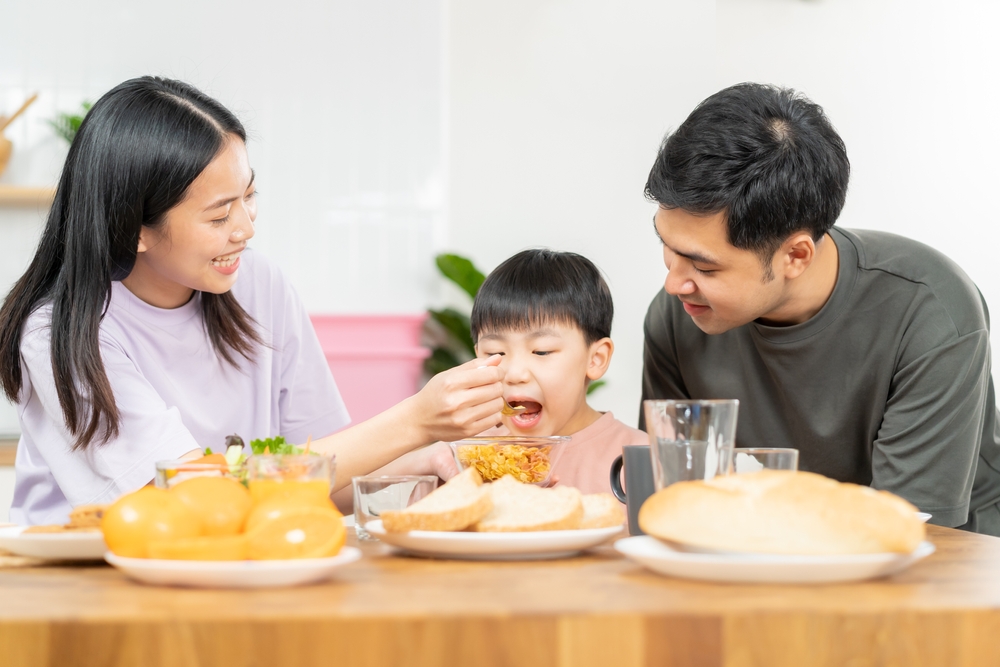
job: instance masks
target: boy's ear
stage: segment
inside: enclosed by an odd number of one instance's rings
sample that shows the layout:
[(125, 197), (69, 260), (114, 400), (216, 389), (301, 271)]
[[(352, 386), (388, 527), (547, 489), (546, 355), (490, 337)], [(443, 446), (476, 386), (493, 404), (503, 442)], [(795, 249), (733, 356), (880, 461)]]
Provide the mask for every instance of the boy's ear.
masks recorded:
[(614, 344), (610, 338), (606, 337), (591, 344), (587, 371), (586, 375), (588, 379), (592, 381), (600, 379), (607, 371), (614, 351)]

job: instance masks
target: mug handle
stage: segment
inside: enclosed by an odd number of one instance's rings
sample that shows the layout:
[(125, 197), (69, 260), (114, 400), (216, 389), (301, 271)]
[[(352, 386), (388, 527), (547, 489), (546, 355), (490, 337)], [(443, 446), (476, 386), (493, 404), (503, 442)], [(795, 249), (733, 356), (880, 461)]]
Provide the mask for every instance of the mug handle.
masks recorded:
[(610, 483), (612, 491), (616, 498), (622, 503), (626, 503), (626, 493), (621, 484), (621, 472), (623, 464), (623, 455), (618, 455), (612, 463), (610, 470)]

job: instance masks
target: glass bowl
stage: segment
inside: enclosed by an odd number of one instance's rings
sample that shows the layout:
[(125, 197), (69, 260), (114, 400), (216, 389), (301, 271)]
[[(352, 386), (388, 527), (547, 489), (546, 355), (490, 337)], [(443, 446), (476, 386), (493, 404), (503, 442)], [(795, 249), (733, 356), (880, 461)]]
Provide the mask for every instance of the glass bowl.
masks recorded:
[(195, 463), (185, 460), (165, 460), (156, 462), (155, 486), (161, 488), (168, 489), (180, 482), (193, 477), (205, 476), (224, 477), (231, 477), (237, 481), (245, 483), (247, 470), (245, 463), (241, 463), (232, 465), (211, 463)]
[(248, 487), (255, 502), (273, 494), (292, 489), (306, 490), (319, 496), (327, 497), (331, 495), (336, 473), (335, 458), (313, 454), (289, 454), (283, 455), (263, 454), (251, 456), (248, 460)]
[(519, 436), (494, 436), (469, 438), (449, 443), (459, 468), (475, 467), (485, 482), (492, 482), (508, 474), (521, 482), (539, 485), (549, 484), (552, 473), (570, 437), (566, 436), (533, 437)]

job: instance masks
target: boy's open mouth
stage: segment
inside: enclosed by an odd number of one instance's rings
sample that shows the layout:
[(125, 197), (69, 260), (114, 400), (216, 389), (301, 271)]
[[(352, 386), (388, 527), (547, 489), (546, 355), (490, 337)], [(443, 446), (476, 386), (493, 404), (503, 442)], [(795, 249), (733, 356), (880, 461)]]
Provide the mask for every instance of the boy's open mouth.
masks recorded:
[(538, 402), (527, 400), (509, 400), (510, 406), (521, 406), (526, 409), (510, 418), (512, 425), (520, 429), (527, 429), (533, 427), (540, 421), (542, 410), (542, 405)]

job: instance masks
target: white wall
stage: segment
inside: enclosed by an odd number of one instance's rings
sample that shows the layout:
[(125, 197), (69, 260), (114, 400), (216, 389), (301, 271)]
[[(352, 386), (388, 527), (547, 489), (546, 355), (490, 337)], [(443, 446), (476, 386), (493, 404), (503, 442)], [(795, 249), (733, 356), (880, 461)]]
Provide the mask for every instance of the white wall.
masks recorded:
[[(442, 6), (440, 0), (327, 0), (321, 2), (246, 0), (179, 0), (168, 5), (109, 0), (92, 0), (85, 7), (68, 1), (3, 0), (0, 23), (0, 113), (13, 111), (32, 92), (41, 92), (38, 102), (6, 132), (16, 149), (2, 183), (54, 185), (67, 149), (44, 122), (58, 111), (75, 110), (83, 99), (93, 100), (121, 81), (147, 73), (188, 80), (236, 111), (250, 133), (249, 149), (260, 192), (255, 247), (276, 259), (293, 280), (309, 309), (315, 312), (422, 312), (438, 288), (432, 255), (445, 244), (442, 138)], [(0, 207), (0, 292), (5, 293), (30, 260), (40, 228), (40, 215), (36, 210)], [(16, 415), (0, 400), (0, 434), (16, 430)]]
[(578, 252), (592, 259), (606, 274), (617, 306), (613, 334), (617, 347), (606, 386), (593, 395), (592, 405), (634, 425), (638, 415), (642, 345), (642, 321), (647, 304), (661, 286), (664, 271), (651, 220), (655, 207), (643, 199), (643, 186), (662, 134), (714, 88), (713, 61), (691, 56), (715, 40), (713, 4), (677, 0), (650, 2), (519, 0), (502, 4), (457, 0), (449, 4), (449, 214), (451, 243), (489, 269), (524, 247), (543, 246)]
[(797, 88), (822, 105), (846, 142), (853, 169), (848, 199), (840, 221), (841, 226), (879, 229), (909, 236), (939, 249), (959, 263), (978, 284), (993, 312), (992, 350), (1000, 350), (1000, 271), (996, 257), (1000, 214), (993, 200), (1000, 178), (1000, 38), (1000, 3), (984, 0), (718, 0), (717, 87), (748, 80), (770, 82)]
[[(997, 109), (1000, 42), (995, 36), (1000, 5), (982, 0), (756, 0), (603, 2), (546, 0), (505, 3), (500, 11), (493, 3), (456, 0), (450, 3), (450, 239), (490, 268), (521, 248), (537, 244), (581, 252), (595, 260), (609, 275), (617, 309), (614, 337), (618, 345), (607, 386), (595, 395), (594, 404), (634, 423), (640, 391), (642, 315), (665, 273), (650, 227), (651, 206), (642, 200), (642, 186), (664, 132), (679, 125), (698, 101), (721, 88), (747, 79), (797, 87), (823, 106), (846, 141), (854, 170), (841, 225), (881, 229), (911, 236), (943, 250), (966, 268), (995, 310), (1000, 312), (1000, 280), (992, 241), (997, 218), (990, 196), (1000, 179)], [(1000, 350), (999, 326), (992, 342)]]
[[(474, 0), (396, 0), (269, 3), (262, 0), (180, 0), (169, 7), (97, 0), (81, 13), (68, 1), (5, 0), (3, 25), (22, 26), (0, 38), (0, 109), (12, 109), (29, 91), (42, 90), (43, 98), (11, 131), (18, 150), (4, 182), (40, 183), (55, 178), (63, 150), (41, 119), (99, 94), (124, 78), (150, 72), (190, 80), (238, 111), (252, 133), (250, 149), (262, 194), (256, 246), (279, 259), (313, 311), (415, 311), (444, 297), (429, 260), (435, 250), (448, 248), (470, 255), (486, 270), (523, 247), (542, 245), (582, 252), (607, 272), (616, 302), (616, 358), (594, 405), (633, 423), (638, 411), (642, 314), (664, 276), (642, 187), (660, 139), (702, 99), (725, 85), (746, 79), (796, 86), (824, 106), (847, 142), (855, 173), (841, 224), (898, 231), (939, 247), (967, 268), (995, 309), (1000, 309), (1000, 283), (991, 242), (996, 218), (989, 196), (1000, 177), (997, 156), (998, 6), (991, 0), (627, 0), (514, 0), (500, 4)], [(20, 272), (34, 243), (37, 213), (0, 210), (0, 280), (4, 287)]]

